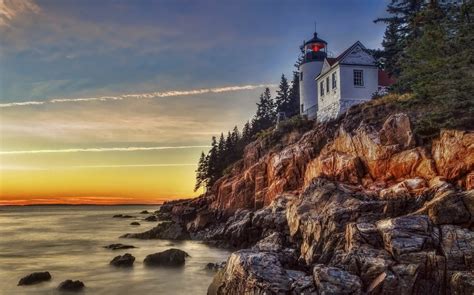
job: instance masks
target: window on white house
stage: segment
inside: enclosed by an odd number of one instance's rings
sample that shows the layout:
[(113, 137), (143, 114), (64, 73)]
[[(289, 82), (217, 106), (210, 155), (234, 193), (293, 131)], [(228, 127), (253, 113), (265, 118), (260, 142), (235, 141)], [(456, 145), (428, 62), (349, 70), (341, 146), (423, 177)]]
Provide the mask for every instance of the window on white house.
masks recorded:
[(354, 86), (364, 86), (363, 74), (363, 70), (353, 70), (353, 74)]
[(304, 104), (301, 104), (301, 109), (300, 113), (304, 113)]
[(336, 72), (332, 73), (332, 89), (335, 89), (336, 87), (337, 82), (336, 79), (336, 73), (334, 73)]
[(323, 96), (324, 96), (324, 83), (322, 80), (320, 83), (320, 95)]
[(303, 72), (300, 72), (300, 81), (303, 81)]
[(326, 92), (328, 93), (330, 89), (330, 79), (328, 76), (326, 79)]

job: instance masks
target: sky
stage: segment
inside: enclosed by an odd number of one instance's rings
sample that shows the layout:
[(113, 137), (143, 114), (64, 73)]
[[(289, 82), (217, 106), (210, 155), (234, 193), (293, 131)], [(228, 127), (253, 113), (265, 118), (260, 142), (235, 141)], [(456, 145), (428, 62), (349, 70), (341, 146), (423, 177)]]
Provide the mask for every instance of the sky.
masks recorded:
[(319, 37), (327, 41), (329, 54), (336, 55), (359, 39), (367, 48), (379, 48), (385, 28), (382, 24), (374, 24), (373, 19), (385, 15), (386, 0), (316, 0), (310, 1), (258, 0), (192, 1), (170, 0), (151, 1), (103, 0), (0, 0), (0, 204), (92, 203), (97, 204), (156, 203), (166, 200), (196, 196), (199, 192), (193, 192), (196, 164), (200, 154), (208, 150), (211, 137), (243, 124), (253, 116), (259, 95), (267, 85), (274, 93), (282, 73), (290, 78), (303, 40), (311, 38), (316, 25)]

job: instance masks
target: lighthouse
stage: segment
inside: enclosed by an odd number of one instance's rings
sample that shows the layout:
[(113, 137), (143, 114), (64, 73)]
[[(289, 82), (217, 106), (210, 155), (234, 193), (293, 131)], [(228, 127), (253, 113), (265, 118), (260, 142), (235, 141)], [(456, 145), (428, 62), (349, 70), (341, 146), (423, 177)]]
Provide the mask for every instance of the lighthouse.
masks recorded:
[(323, 66), (324, 61), (327, 56), (327, 42), (319, 38), (317, 32), (315, 32), (313, 38), (308, 41), (304, 42), (302, 46), (300, 47), (303, 57), (302, 61), (299, 67), (300, 107), (300, 113), (307, 116), (310, 120), (315, 118), (318, 110), (318, 88), (315, 79), (320, 73)]

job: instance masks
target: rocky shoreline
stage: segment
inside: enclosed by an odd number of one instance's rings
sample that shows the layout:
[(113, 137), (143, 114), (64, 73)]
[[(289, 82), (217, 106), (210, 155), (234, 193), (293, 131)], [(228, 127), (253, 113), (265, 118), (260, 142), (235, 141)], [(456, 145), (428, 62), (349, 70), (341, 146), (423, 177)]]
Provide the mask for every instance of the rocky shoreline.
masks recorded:
[(139, 234), (125, 234), (123, 238), (183, 240), (193, 239), (236, 250), (218, 272), (208, 290), (208, 294), (474, 294), (474, 171), (474, 132), (445, 129), (430, 145), (418, 145), (412, 131), (409, 117), (404, 114), (393, 114), (380, 126), (362, 124), (352, 129), (343, 121), (317, 126), (305, 134), (288, 134), (283, 140), (283, 148), (278, 150), (270, 148), (261, 140), (246, 146), (244, 158), (233, 166), (233, 170), (217, 182), (208, 193), (198, 198), (165, 203), (155, 215), (160, 222), (157, 227)]

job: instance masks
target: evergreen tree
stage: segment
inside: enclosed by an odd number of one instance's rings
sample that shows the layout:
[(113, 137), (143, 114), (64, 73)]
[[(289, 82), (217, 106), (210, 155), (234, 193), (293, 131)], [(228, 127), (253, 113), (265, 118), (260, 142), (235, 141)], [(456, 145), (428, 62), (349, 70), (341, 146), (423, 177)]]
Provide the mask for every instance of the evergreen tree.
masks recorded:
[(250, 141), (252, 137), (252, 128), (249, 121), (247, 121), (244, 125), (243, 129), (242, 130), (242, 141), (246, 143), (250, 142)]
[(293, 78), (291, 83), (291, 87), (289, 91), (289, 110), (287, 115), (290, 117), (297, 115), (300, 113), (300, 103), (299, 82), (299, 75), (297, 71), (293, 71)]
[(214, 183), (218, 178), (219, 163), (218, 152), (218, 146), (217, 141), (215, 136), (212, 137), (211, 147), (207, 159), (207, 173), (208, 184), (207, 182), (208, 187), (212, 186)]
[(474, 26), (471, 20), (473, 13), (473, 6), (465, 5), (461, 11), (458, 7), (448, 10), (444, 9), (433, 3), (417, 16), (417, 20), (421, 27), (421, 36), (407, 48), (405, 56), (401, 60), (401, 74), (399, 83), (412, 90), (418, 98), (435, 100), (441, 103), (446, 104), (472, 101), (472, 93), (474, 93), (474, 80), (472, 66), (474, 59), (474, 50), (472, 46), (474, 39)]
[(257, 111), (255, 116), (252, 122), (252, 132), (255, 134), (260, 131), (268, 128), (274, 125), (276, 116), (275, 111), (275, 105), (273, 100), (271, 96), (269, 88), (266, 88), (263, 94), (261, 94), (259, 102), (257, 104)]
[(202, 152), (199, 160), (198, 165), (196, 172), (196, 183), (193, 191), (197, 191), (200, 187), (206, 187), (207, 179), (207, 162), (205, 154)]
[(279, 89), (277, 90), (277, 94), (275, 98), (275, 102), (276, 112), (278, 113), (282, 112), (289, 116), (291, 111), (290, 102), (290, 87), (288, 82), (284, 74), (282, 74), (280, 83), (279, 85)]
[(419, 27), (416, 17), (417, 13), (421, 11), (426, 4), (426, 0), (392, 0), (387, 7), (388, 17), (375, 19), (375, 23), (382, 22), (387, 23), (387, 27), (382, 44), (384, 48), (384, 63), (386, 71), (393, 76), (398, 77), (400, 73), (400, 59), (403, 55), (404, 49), (412, 43), (416, 39), (419, 34)]

